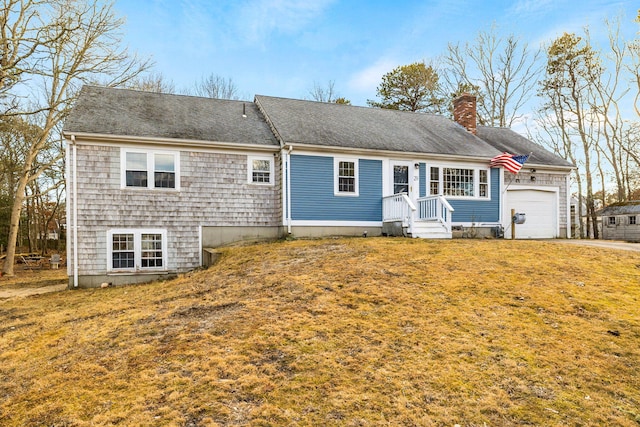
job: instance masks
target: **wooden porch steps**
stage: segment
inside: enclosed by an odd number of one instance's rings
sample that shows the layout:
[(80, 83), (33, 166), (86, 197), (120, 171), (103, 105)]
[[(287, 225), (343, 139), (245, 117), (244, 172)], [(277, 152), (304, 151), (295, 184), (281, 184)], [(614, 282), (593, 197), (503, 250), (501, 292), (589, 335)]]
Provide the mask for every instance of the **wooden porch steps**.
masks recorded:
[(410, 231), (411, 237), (417, 238), (438, 239), (452, 239), (452, 233), (447, 231), (444, 225), (439, 222), (435, 221), (415, 221)]

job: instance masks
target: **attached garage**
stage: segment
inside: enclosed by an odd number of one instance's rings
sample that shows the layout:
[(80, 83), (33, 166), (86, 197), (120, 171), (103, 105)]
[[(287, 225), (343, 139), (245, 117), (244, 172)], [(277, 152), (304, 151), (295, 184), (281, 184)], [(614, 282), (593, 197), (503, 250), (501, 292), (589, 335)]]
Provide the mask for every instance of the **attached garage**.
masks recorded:
[[(509, 188), (507, 191), (504, 206), (505, 229), (510, 228), (511, 209), (515, 209), (515, 213), (524, 213), (526, 216), (526, 223), (515, 225), (516, 235), (516, 239), (529, 239), (556, 238), (559, 234), (558, 219), (559, 215), (558, 204), (558, 193), (559, 189), (555, 187), (541, 189), (521, 188)], [(510, 230), (504, 235), (509, 236)]]

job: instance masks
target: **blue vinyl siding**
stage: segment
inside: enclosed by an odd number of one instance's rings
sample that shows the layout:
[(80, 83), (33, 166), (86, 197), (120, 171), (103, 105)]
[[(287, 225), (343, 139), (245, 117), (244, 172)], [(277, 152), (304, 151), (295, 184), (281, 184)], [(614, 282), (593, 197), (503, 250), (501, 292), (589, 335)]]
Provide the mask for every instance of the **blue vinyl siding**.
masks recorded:
[(291, 214), (293, 220), (344, 221), (382, 221), (382, 161), (359, 159), (359, 196), (334, 196), (334, 157), (298, 155), (291, 155)]
[(419, 197), (424, 197), (428, 194), (427, 193), (426, 187), (427, 177), (426, 173), (427, 167), (425, 163), (420, 163), (419, 166)]
[(499, 180), (500, 176), (498, 167), (490, 170), (490, 182), (491, 200), (481, 200), (477, 199), (471, 200), (463, 200), (447, 199), (454, 209), (452, 220), (453, 223), (464, 222), (487, 223), (485, 222), (498, 222), (500, 218), (500, 185)]

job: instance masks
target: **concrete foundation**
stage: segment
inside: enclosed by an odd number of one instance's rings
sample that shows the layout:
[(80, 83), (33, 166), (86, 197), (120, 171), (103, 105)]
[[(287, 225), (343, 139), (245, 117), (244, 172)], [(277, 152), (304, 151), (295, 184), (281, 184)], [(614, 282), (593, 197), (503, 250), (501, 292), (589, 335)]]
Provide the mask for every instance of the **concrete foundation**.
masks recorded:
[(342, 227), (334, 226), (322, 226), (318, 227), (310, 226), (293, 226), (291, 236), (300, 238), (307, 237), (313, 238), (318, 237), (343, 236), (347, 237), (350, 236), (364, 236), (366, 231), (366, 237), (382, 236), (382, 227), (356, 227), (346, 226)]
[(236, 242), (256, 240), (254, 241), (274, 240), (283, 237), (283, 227), (279, 226), (206, 226), (202, 228), (202, 248), (213, 248)]
[[(167, 280), (176, 277), (178, 273), (176, 272), (164, 272), (160, 273), (150, 273), (128, 274), (98, 275), (78, 275), (78, 288), (99, 288), (105, 283), (111, 286), (116, 286), (128, 284), (133, 284), (146, 283), (159, 280)], [(73, 276), (69, 276), (68, 289), (75, 289)]]

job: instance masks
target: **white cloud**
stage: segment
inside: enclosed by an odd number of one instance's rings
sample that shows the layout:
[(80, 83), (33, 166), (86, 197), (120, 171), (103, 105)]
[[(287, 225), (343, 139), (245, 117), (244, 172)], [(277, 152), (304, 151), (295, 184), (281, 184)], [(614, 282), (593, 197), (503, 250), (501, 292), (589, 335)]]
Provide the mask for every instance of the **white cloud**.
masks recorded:
[(308, 24), (322, 14), (326, 8), (336, 0), (316, 0), (312, 1), (300, 0), (252, 0), (242, 6), (239, 11), (238, 29), (244, 36), (246, 40), (253, 43), (262, 41), (275, 31), (287, 34), (292, 34), (307, 28)]
[(358, 92), (366, 92), (371, 94), (375, 93), (377, 87), (380, 83), (383, 75), (391, 71), (399, 65), (398, 61), (393, 60), (386, 58), (381, 58), (373, 64), (362, 70), (357, 72), (349, 79), (348, 84), (349, 89)]
[(546, 13), (552, 10), (558, 2), (557, 0), (520, 0), (513, 5), (510, 9), (510, 13), (521, 15), (528, 15), (542, 13)]

